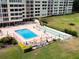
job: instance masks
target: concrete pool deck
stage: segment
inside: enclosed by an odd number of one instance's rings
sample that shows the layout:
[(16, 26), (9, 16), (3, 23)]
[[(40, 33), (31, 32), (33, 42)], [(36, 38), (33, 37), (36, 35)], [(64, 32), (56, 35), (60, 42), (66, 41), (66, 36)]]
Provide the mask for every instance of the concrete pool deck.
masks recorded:
[[(40, 39), (43, 34), (44, 36), (44, 32), (42, 30), (41, 32), (41, 28), (40, 30), (37, 26), (38, 25), (33, 23), (31, 24), (27, 24), (15, 26), (8, 27), (4, 28), (0, 28), (3, 34), (4, 35), (0, 37), (1, 39), (1, 37), (5, 37), (5, 36), (9, 35), (16, 38), (18, 42), (33, 41), (36, 40), (38, 42), (42, 41)], [(27, 40), (26, 40), (21, 36), (17, 33), (14, 31), (19, 30), (21, 29), (27, 29), (32, 31), (33, 32), (38, 35), (37, 37)]]
[[(48, 40), (49, 42), (52, 41), (53, 39), (61, 39), (61, 40), (66, 40), (66, 37), (69, 37), (67, 39), (71, 39), (72, 38), (72, 36), (68, 34), (62, 32), (48, 27), (50, 27), (42, 26), (40, 24), (34, 23), (33, 22), (32, 23), (27, 23), (23, 25), (18, 25), (18, 26), (10, 26), (10, 27), (0, 28), (1, 31), (2, 31), (3, 35), (0, 36), (1, 39), (2, 37), (6, 37), (7, 35), (9, 35), (15, 38), (18, 42), (22, 42), (23, 44), (26, 44), (27, 41), (29, 44), (33, 45), (33, 41), (34, 43), (42, 42)], [(16, 30), (20, 30), (20, 29), (27, 29), (35, 33), (35, 34), (37, 34), (37, 37), (34, 37), (35, 38), (29, 39), (29, 40), (25, 40), (26, 39), (21, 36), (18, 33), (15, 32)], [(65, 35), (63, 36), (63, 35)], [(65, 37), (64, 36), (65, 36)]]

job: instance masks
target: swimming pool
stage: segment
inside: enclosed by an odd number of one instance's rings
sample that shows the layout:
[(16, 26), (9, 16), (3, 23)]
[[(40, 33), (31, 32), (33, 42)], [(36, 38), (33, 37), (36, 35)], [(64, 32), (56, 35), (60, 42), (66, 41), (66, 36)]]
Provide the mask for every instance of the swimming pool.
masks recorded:
[(38, 36), (36, 35), (38, 34), (36, 34), (31, 31), (27, 29), (22, 29), (14, 31), (19, 34), (21, 36), (26, 39), (26, 40), (31, 39)]

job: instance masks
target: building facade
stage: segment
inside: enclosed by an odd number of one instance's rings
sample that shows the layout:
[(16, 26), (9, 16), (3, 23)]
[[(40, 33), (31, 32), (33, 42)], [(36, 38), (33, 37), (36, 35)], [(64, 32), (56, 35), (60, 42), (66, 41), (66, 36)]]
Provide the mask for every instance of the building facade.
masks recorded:
[(8, 22), (19, 21), (23, 21), (25, 19), (35, 18), (49, 16), (56, 15), (60, 15), (72, 13), (73, 0), (0, 0), (0, 23)]

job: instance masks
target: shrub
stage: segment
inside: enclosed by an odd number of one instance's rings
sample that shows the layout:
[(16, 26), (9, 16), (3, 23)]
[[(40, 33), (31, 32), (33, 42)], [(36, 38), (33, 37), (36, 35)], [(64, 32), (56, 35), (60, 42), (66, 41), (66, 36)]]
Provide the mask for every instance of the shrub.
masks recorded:
[(0, 43), (0, 48), (5, 48), (5, 45), (2, 43)]
[(47, 20), (42, 20), (42, 22), (47, 24), (48, 23)]
[(74, 23), (70, 23), (69, 25), (74, 26), (75, 24)]
[(14, 45), (18, 44), (17, 43), (17, 42), (14, 38), (12, 41), (13, 46)]
[(13, 45), (11, 44), (16, 45), (17, 44), (17, 40), (16, 42), (15, 38), (11, 37), (2, 37), (4, 38), (0, 39), (0, 48), (4, 48), (8, 46), (6, 45)]
[(2, 37), (4, 38), (0, 39), (0, 42), (4, 44), (8, 43), (6, 42), (10, 40), (6, 37)]
[(66, 29), (64, 29), (64, 32), (72, 35), (77, 37), (78, 35), (79, 34), (75, 31), (70, 30)]
[(24, 49), (24, 53), (32, 51), (32, 46), (30, 46), (26, 49)]
[(20, 42), (20, 43), (17, 44), (21, 47), (21, 48), (23, 51), (24, 52), (28, 52), (32, 50), (32, 46), (28, 46)]
[(48, 23), (47, 19), (43, 18), (40, 20), (39, 20), (42, 26), (43, 25), (47, 25)]
[(11, 37), (5, 37), (1, 39), (0, 38), (0, 42), (4, 44), (9, 44), (7, 45), (13, 44), (13, 45), (18, 43), (16, 42), (15, 38)]
[(52, 40), (55, 42), (58, 40), (54, 39)]

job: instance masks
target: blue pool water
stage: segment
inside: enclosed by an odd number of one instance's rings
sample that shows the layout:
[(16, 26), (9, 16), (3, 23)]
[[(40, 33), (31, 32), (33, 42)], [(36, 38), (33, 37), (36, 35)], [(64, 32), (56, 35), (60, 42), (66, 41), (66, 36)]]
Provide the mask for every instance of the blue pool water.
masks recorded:
[(32, 38), (37, 37), (37, 35), (31, 31), (27, 29), (22, 29), (14, 31), (17, 33), (27, 40)]

